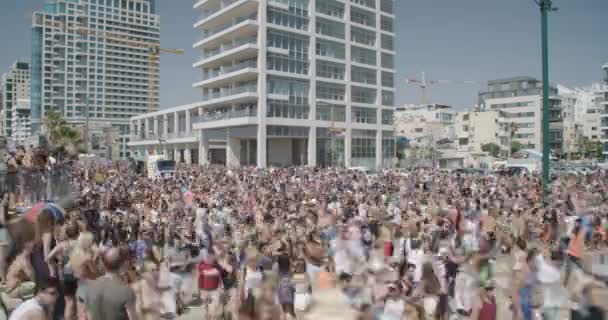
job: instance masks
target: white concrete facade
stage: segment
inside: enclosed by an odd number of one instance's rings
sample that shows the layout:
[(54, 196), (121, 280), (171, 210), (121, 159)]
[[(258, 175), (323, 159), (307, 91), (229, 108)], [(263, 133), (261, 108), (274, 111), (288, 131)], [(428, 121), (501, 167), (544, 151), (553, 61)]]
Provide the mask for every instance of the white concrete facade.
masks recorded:
[(454, 126), (457, 113), (451, 106), (439, 105), (409, 105), (397, 108), (395, 112), (395, 135), (405, 137), (410, 141), (410, 145), (424, 144), (433, 143), (442, 139), (455, 140), (455, 130)]
[(0, 136), (12, 137), (13, 117), (14, 119), (13, 111), (19, 100), (28, 99), (30, 98), (30, 64), (26, 62), (16, 61), (7, 72), (2, 75), (0, 93), (3, 97), (0, 97), (0, 111), (2, 111), (2, 117), (0, 118), (2, 130), (0, 132)]
[(34, 13), (32, 19), (32, 131), (37, 134), (46, 111), (54, 110), (60, 113), (68, 123), (78, 126), (88, 121), (91, 126), (107, 127), (111, 126), (119, 130), (120, 158), (130, 156), (127, 146), (129, 135), (129, 117), (159, 109), (159, 86), (160, 72), (159, 59), (150, 59), (150, 50), (160, 44), (160, 17), (156, 12), (156, 0), (51, 0), (45, 2), (43, 10)]
[(601, 92), (603, 99), (600, 103), (600, 112), (601, 110), (600, 119), (601, 117), (600, 128), (601, 131), (600, 136), (600, 140), (602, 144), (602, 148), (603, 158), (606, 159), (608, 158), (608, 62), (602, 66), (602, 69), (604, 74), (603, 79), (606, 86)]
[[(184, 150), (199, 157), (186, 157), (188, 161), (204, 164), (224, 161), (228, 166), (255, 165), (259, 167), (296, 165), (341, 166), (345, 167), (360, 166), (379, 168), (390, 165), (394, 157), (393, 113), (394, 105), (394, 18), (392, 0), (202, 0), (195, 2), (194, 9), (202, 14), (193, 26), (203, 36), (192, 46), (201, 52), (201, 58), (192, 65), (203, 74), (192, 86), (202, 94), (198, 102), (131, 118), (131, 126), (136, 134), (130, 145), (139, 149), (140, 156), (159, 146), (159, 138), (174, 148), (178, 161), (183, 159)], [(168, 132), (159, 124), (168, 116)]]
[(12, 117), (11, 126), (11, 137), (13, 141), (18, 144), (23, 144), (27, 138), (31, 136), (30, 119), (30, 99), (20, 99), (13, 105), (11, 113)]
[[(488, 81), (488, 91), (479, 93), (480, 104), (484, 105), (485, 110), (494, 110), (499, 111), (499, 117), (502, 121), (509, 136), (502, 138), (502, 145), (508, 140), (508, 147), (513, 142), (518, 142), (526, 148), (542, 151), (542, 82), (530, 77), (517, 77), (505, 79)], [(561, 155), (563, 144), (563, 122), (561, 106), (561, 99), (557, 95), (557, 88), (550, 86), (550, 144), (552, 152)]]
[(483, 145), (491, 143), (501, 146), (501, 141), (500, 136), (502, 127), (498, 111), (474, 111), (458, 112), (455, 123), (456, 140), (455, 144), (456, 148), (459, 152), (465, 152), (478, 154), (483, 153), (482, 148)]

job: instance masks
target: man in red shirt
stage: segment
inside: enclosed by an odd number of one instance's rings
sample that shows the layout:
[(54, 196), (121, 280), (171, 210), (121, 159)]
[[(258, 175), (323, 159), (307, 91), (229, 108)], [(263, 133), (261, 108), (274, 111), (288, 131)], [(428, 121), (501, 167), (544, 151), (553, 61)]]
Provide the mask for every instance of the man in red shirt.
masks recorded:
[(209, 250), (204, 259), (198, 266), (198, 278), (199, 288), (201, 292), (201, 297), (207, 314), (206, 319), (220, 319), (222, 315), (222, 311), (220, 299), (221, 293), (221, 287), (222, 283), (221, 278), (221, 272), (216, 262), (215, 256), (211, 249)]

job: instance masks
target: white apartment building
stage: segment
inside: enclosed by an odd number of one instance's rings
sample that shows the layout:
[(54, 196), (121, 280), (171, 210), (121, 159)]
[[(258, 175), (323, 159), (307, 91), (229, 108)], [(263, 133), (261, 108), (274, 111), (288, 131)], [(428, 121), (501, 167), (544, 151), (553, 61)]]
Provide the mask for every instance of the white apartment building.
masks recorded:
[[(542, 151), (542, 82), (530, 77), (516, 77), (511, 78), (488, 81), (488, 90), (479, 94), (479, 103), (485, 106), (485, 110), (498, 110), (504, 126), (503, 132), (509, 136), (502, 136), (501, 144), (508, 148), (513, 141), (519, 142), (526, 148)], [(550, 143), (552, 151), (557, 154), (562, 154), (562, 121), (561, 100), (557, 95), (557, 90), (554, 86), (550, 86), (550, 119), (551, 123), (550, 134)]]
[(139, 156), (162, 152), (179, 161), (203, 164), (213, 162), (224, 163), (230, 166), (255, 165), (259, 167), (295, 165), (340, 166), (349, 167), (362, 166), (376, 168), (390, 165), (395, 155), (393, 127), (394, 93), (394, 17), (393, 0), (197, 0), (193, 7), (200, 15), (193, 27), (202, 35), (193, 45), (200, 53), (200, 59), (192, 65), (201, 72), (201, 79), (192, 85), (201, 95), (201, 101), (130, 118), (134, 137), (130, 144)]
[(479, 154), (483, 153), (482, 146), (486, 144), (493, 143), (500, 147), (499, 153), (504, 153), (505, 147), (501, 145), (501, 132), (504, 128), (499, 118), (499, 112), (496, 110), (487, 110), (485, 111), (467, 111), (458, 113), (455, 122), (456, 150), (460, 152), (466, 152), (470, 154)]
[(11, 138), (17, 145), (22, 144), (31, 136), (30, 117), (30, 99), (19, 99), (13, 106), (11, 112), (12, 117), (11, 122)]
[(606, 86), (601, 92), (603, 94), (603, 98), (600, 103), (601, 107), (600, 122), (600, 131), (601, 129), (600, 138), (602, 145), (603, 155), (604, 159), (608, 159), (608, 62), (602, 66), (603, 72), (603, 80)]
[(600, 141), (601, 129), (601, 115), (603, 96), (601, 84), (595, 84), (589, 87), (581, 88), (569, 89), (562, 86), (558, 86), (559, 95), (562, 100), (563, 119), (564, 131), (564, 153), (570, 155), (580, 153), (583, 148), (582, 143), (583, 136), (591, 141)]
[(120, 158), (130, 155), (126, 148), (129, 137), (129, 117), (159, 109), (159, 59), (150, 59), (153, 48), (158, 48), (160, 41), (160, 18), (156, 11), (155, 0), (51, 0), (45, 2), (43, 11), (33, 13), (32, 26), (32, 88), (31, 97), (32, 131), (37, 134), (46, 111), (53, 110), (60, 112), (69, 123), (79, 126), (88, 121), (91, 126), (111, 126), (121, 131), (120, 146)]
[(7, 72), (3, 74), (1, 80), (1, 88), (0, 92), (2, 95), (0, 109), (2, 116), (0, 119), (2, 123), (0, 126), (3, 130), (0, 132), (0, 136), (11, 137), (12, 133), (13, 109), (20, 99), (30, 99), (30, 66), (28, 62), (16, 61)]

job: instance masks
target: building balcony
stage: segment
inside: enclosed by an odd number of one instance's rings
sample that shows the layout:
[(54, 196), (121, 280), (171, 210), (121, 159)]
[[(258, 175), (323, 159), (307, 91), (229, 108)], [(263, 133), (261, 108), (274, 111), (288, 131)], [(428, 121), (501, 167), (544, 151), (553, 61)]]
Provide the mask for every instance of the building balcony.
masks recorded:
[(208, 39), (232, 27), (240, 24), (245, 21), (250, 21), (257, 22), (257, 12), (247, 16), (234, 19), (228, 23), (224, 25), (218, 27), (205, 32), (203, 32), (203, 34), (199, 41), (204, 41), (202, 40)]
[(223, 67), (219, 70), (210, 72), (206, 74), (193, 85), (193, 87), (207, 87), (210, 85), (216, 86), (221, 86), (229, 83), (238, 81), (245, 82), (258, 78), (257, 61), (252, 61), (250, 60), (233, 66)]
[(238, 41), (243, 38), (256, 38), (259, 28), (258, 21), (254, 18), (244, 18), (237, 22), (229, 25), (229, 26), (218, 31), (212, 34), (203, 35), (193, 46), (194, 48), (207, 49), (212, 49), (232, 41)]
[(194, 68), (203, 67), (211, 68), (216, 67), (227, 61), (242, 60), (255, 57), (258, 55), (257, 38), (245, 38), (229, 44), (222, 45), (218, 48), (210, 51), (205, 52), (193, 66)]
[(222, 5), (213, 9), (211, 7), (202, 14), (194, 25), (194, 28), (199, 28), (214, 29), (231, 22), (235, 18), (248, 16), (257, 11), (259, 4), (257, 0), (226, 0), (220, 2)]
[(210, 112), (206, 113), (201, 116), (194, 117), (193, 123), (209, 122), (214, 121), (224, 120), (237, 118), (250, 117), (257, 117), (257, 109), (243, 109), (241, 110), (233, 110), (225, 112)]

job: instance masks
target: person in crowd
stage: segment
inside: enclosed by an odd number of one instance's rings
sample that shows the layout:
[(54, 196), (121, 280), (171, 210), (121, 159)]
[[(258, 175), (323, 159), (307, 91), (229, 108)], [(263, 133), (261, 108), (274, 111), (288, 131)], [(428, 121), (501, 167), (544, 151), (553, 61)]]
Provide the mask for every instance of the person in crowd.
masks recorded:
[(110, 248), (105, 251), (102, 256), (103, 265), (106, 271), (105, 274), (90, 282), (86, 291), (85, 302), (89, 320), (137, 320), (137, 315), (135, 305), (135, 294), (131, 288), (122, 281), (120, 272), (125, 262), (126, 255), (124, 251), (118, 248)]
[(58, 280), (49, 278), (37, 284), (36, 295), (32, 298), (19, 305), (10, 315), (9, 320), (49, 320), (53, 319), (49, 311), (56, 302), (59, 292), (60, 284)]

